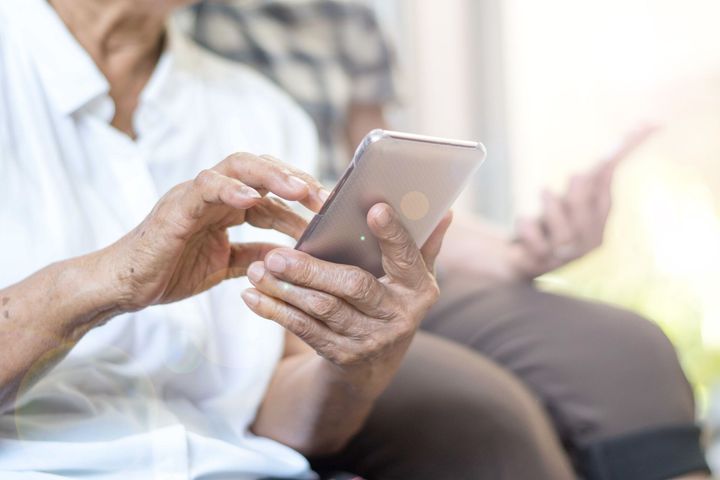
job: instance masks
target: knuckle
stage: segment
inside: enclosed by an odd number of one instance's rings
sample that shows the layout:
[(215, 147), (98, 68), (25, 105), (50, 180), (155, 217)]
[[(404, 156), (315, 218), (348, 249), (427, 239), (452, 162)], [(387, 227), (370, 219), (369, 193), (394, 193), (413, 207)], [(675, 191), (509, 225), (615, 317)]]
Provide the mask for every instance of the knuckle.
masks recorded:
[(329, 352), (333, 352), (335, 349), (334, 343), (326, 338), (316, 339), (316, 340), (311, 346), (319, 355), (325, 356)]
[(206, 169), (199, 172), (194, 181), (195, 186), (202, 190), (207, 188), (212, 182), (215, 177), (215, 173), (210, 170)]
[(414, 315), (405, 315), (401, 320), (397, 322), (397, 329), (395, 338), (399, 341), (413, 335), (417, 328), (417, 322), (414, 317)]
[(352, 364), (354, 360), (352, 353), (347, 351), (343, 349), (336, 349), (327, 353), (326, 358), (334, 364), (341, 366), (347, 366)]
[(356, 351), (342, 352), (341, 359), (342, 365), (349, 366), (356, 365), (362, 361), (364, 357), (363, 355)]
[(417, 263), (419, 253), (414, 245), (408, 245), (396, 253), (395, 260), (395, 264), (399, 267), (403, 269), (409, 269)]
[(373, 317), (379, 320), (385, 321), (387, 322), (392, 321), (398, 317), (399, 311), (398, 309), (389, 308), (379, 304), (373, 314)]
[(246, 212), (246, 220), (255, 227), (263, 229), (273, 229), (277, 220), (274, 216), (270, 214), (266, 203), (266, 199), (263, 200)]
[(309, 301), (309, 307), (313, 315), (317, 318), (323, 318), (323, 319), (335, 317), (339, 312), (341, 310), (342, 306), (339, 300), (329, 295), (319, 294), (314, 294)]
[(277, 174), (284, 175), (289, 175), (290, 171), (286, 168), (285, 164), (278, 159), (270, 155), (265, 154), (260, 156), (259, 158), (262, 163), (264, 168)]
[(303, 340), (307, 341), (312, 339), (314, 331), (313, 326), (307, 319), (301, 318), (295, 314), (290, 314), (291, 318), (291, 323), (293, 326), (292, 332)]
[(235, 152), (226, 158), (225, 162), (226, 162), (232, 171), (238, 172), (242, 172), (244, 168), (247, 168), (248, 164), (253, 162), (256, 158), (255, 156), (249, 153), (245, 152)]
[(310, 261), (306, 260), (299, 260), (296, 262), (292, 262), (295, 264), (291, 267), (293, 274), (294, 280), (298, 283), (306, 286), (311, 285), (317, 274), (315, 267)]
[(369, 336), (364, 342), (364, 356), (367, 358), (374, 358), (380, 355), (383, 351), (385, 347), (385, 342), (378, 339), (373, 336)]
[(361, 301), (369, 298), (372, 291), (375, 279), (370, 277), (370, 275), (358, 268), (352, 268), (347, 275), (347, 279), (346, 283), (348, 291), (347, 293), (350, 298)]
[(405, 231), (401, 225), (397, 221), (393, 221), (388, 228), (386, 238), (389, 242), (399, 244), (404, 244), (408, 243), (408, 237)]
[(247, 152), (235, 152), (228, 156), (226, 160), (231, 163), (243, 163), (255, 158), (255, 156)]
[(282, 164), (282, 162), (276, 157), (270, 154), (263, 154), (258, 157), (270, 163), (275, 164)]

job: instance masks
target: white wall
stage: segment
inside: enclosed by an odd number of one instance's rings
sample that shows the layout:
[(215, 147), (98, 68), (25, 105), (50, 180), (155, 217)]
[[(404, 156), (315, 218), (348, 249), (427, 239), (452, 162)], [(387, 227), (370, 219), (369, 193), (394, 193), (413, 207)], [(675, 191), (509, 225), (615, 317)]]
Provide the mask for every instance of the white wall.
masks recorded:
[(476, 179), (475, 188), (468, 191), (456, 208), (478, 209), (497, 220), (505, 220), (509, 215), (509, 202), (510, 196), (504, 127), (503, 70), (501, 66), (502, 52), (498, 17), (500, 0), (444, 0), (374, 0), (373, 2), (396, 46), (400, 63), (400, 79), (402, 102), (393, 119), (398, 128), (426, 134), (484, 141), (490, 153), (488, 161)]
[(394, 36), (402, 61), (406, 105), (398, 117), (401, 128), (434, 134), (483, 139), (488, 144), (490, 155), (475, 192), (480, 209), (499, 219), (515, 211), (528, 212), (536, 210), (538, 190), (548, 183), (560, 189), (569, 173), (586, 168), (615, 145), (624, 132), (645, 119), (665, 124), (666, 130), (653, 143), (655, 149), (698, 166), (720, 192), (720, 170), (713, 152), (720, 152), (720, 27), (720, 3), (716, 0), (608, 0), (601, 2), (579, 2), (572, 0), (373, 0)]
[(626, 130), (645, 118), (663, 124), (665, 128), (653, 145), (664, 144), (664, 152), (655, 152), (666, 157), (673, 155), (678, 161), (696, 163), (710, 174), (718, 175), (718, 167), (708, 165), (709, 157), (718, 152), (718, 128), (720, 88), (720, 3), (715, 0), (605, 0), (601, 2), (579, 2), (575, 0), (503, 0), (504, 12), (510, 142), (513, 146), (514, 174), (518, 204), (524, 209), (532, 207), (540, 184), (547, 182), (558, 184), (571, 171), (583, 168), (614, 145)]

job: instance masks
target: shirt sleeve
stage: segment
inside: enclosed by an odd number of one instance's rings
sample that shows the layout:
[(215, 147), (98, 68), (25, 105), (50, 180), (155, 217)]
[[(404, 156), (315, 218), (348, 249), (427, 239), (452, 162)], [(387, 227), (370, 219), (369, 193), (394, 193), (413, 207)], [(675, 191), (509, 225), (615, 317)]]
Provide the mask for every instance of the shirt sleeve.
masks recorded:
[(397, 100), (397, 90), (395, 80), (395, 56), (373, 10), (368, 6), (355, 2), (347, 3), (343, 22), (338, 22), (340, 43), (338, 47), (341, 61), (348, 77), (351, 81), (351, 99), (354, 103), (367, 104), (387, 104)]

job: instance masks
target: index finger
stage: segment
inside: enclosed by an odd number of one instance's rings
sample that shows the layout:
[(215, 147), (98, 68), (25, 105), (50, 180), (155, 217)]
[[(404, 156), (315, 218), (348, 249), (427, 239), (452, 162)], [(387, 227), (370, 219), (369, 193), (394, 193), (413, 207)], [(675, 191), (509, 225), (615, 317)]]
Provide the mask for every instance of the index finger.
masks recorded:
[(258, 156), (247, 153), (235, 153), (224, 160), (213, 169), (230, 177), (235, 178), (264, 194), (270, 192), (286, 200), (299, 202), (314, 212), (319, 211), (328, 195), (327, 190), (316, 180), (310, 175), (267, 155)]
[(600, 196), (607, 195), (612, 183), (615, 171), (621, 162), (627, 158), (653, 135), (659, 130), (659, 126), (652, 124), (646, 124), (632, 131), (622, 140), (618, 146), (605, 156), (599, 167), (593, 169), (591, 176), (593, 179), (593, 196)]
[(630, 132), (620, 143), (616, 148), (606, 155), (605, 162), (613, 168), (619, 164), (622, 160), (626, 158), (649, 138), (660, 129), (658, 126), (653, 124), (646, 124)]
[(310, 187), (310, 194), (314, 203), (310, 206), (307, 207), (317, 214), (330, 195), (330, 191), (312, 175), (285, 163), (270, 155), (265, 154), (259, 156), (270, 161), (279, 163), (289, 169), (291, 173), (306, 182)]

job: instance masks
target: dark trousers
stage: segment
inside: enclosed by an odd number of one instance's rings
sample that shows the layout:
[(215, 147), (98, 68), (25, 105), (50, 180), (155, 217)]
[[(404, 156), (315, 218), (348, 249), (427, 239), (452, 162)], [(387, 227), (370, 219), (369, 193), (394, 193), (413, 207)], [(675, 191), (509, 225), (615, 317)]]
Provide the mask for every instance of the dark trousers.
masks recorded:
[(607, 480), (658, 480), (707, 469), (700, 446), (693, 395), (670, 342), (656, 325), (634, 314), (605, 305), (540, 292), (528, 283), (480, 290), (468, 279), (454, 278), (443, 282), (441, 299), (427, 317), (396, 378), (377, 403), (364, 428), (337, 457), (313, 460), (316, 469), (352, 471), (370, 480), (509, 479), (558, 480), (576, 478)]

